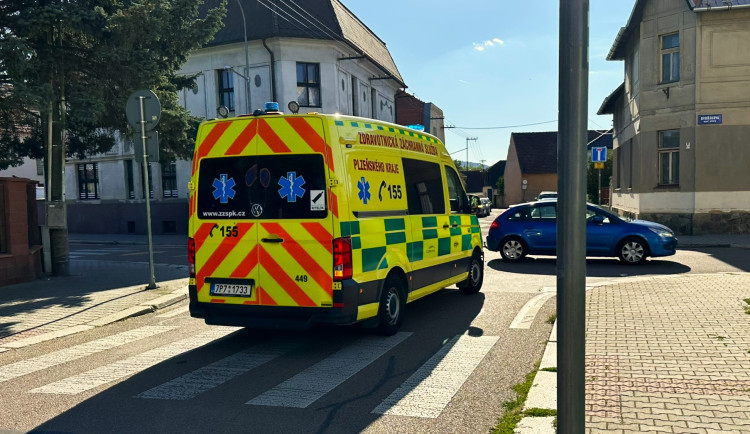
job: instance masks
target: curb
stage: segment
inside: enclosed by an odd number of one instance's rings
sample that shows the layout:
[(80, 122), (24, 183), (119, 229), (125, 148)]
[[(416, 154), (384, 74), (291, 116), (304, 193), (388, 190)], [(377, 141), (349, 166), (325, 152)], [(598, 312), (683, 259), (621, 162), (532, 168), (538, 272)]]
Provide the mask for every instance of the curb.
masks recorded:
[[(557, 373), (546, 371), (545, 368), (557, 368), (557, 321), (555, 321), (542, 359), (523, 407), (524, 411), (533, 408), (552, 410), (557, 410)], [(536, 417), (532, 416), (524, 416), (514, 430), (514, 434), (556, 434), (556, 429), (554, 425), (555, 417), (551, 416)]]

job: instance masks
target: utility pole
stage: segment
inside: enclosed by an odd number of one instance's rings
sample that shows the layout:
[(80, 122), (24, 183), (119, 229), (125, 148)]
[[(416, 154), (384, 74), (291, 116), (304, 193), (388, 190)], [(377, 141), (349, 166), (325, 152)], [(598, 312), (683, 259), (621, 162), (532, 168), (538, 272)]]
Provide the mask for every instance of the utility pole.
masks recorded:
[[(65, 76), (64, 65), (60, 65), (57, 74), (52, 73), (50, 83), (55, 95), (59, 95), (59, 99), (49, 104), (47, 136), (47, 156), (48, 160), (46, 177), (47, 191), (45, 215), (46, 223), (42, 231), (42, 241), (45, 249), (44, 258), (46, 273), (61, 276), (69, 275), (69, 253), (66, 204), (65, 199), (65, 157), (66, 153), (65, 140), (65, 112), (66, 108), (65, 97)], [(50, 33), (49, 45), (62, 44), (62, 31), (53, 27)]]
[(470, 140), (475, 141), (479, 139), (476, 137), (467, 137), (466, 140), (466, 170), (468, 170), (469, 166), (468, 154), (469, 146), (469, 142)]
[(585, 433), (585, 329), (586, 225), (585, 221), (586, 183), (586, 147), (581, 145), (587, 142), (588, 84), (589, 0), (571, 0), (560, 2), (559, 33), (559, 98), (558, 169), (558, 218), (557, 245), (566, 247), (559, 250), (556, 265), (558, 300), (557, 304), (558, 334), (558, 359), (557, 379), (558, 431), (562, 433)]

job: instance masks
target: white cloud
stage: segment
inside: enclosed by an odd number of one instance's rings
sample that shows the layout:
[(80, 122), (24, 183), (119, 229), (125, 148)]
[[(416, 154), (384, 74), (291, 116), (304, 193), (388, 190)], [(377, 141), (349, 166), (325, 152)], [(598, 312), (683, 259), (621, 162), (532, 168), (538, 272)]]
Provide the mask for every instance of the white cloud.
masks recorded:
[(476, 43), (477, 42), (472, 43), (474, 49), (481, 52), (491, 47), (499, 46), (504, 44), (504, 41), (496, 37), (495, 38), (483, 41), (484, 42)]

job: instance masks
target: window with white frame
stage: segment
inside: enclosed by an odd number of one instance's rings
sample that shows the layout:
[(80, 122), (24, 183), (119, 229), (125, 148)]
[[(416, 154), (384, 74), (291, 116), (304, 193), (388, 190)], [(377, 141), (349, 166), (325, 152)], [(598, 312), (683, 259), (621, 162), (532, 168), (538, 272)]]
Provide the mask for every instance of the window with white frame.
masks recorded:
[(305, 63), (299, 62), (296, 64), (297, 86), (297, 101), (300, 106), (305, 107), (321, 107), (320, 84), (320, 66), (316, 63)]
[(667, 130), (659, 132), (659, 144), (658, 148), (659, 158), (659, 185), (679, 185), (679, 161), (680, 139), (679, 130)]
[(661, 83), (667, 83), (676, 82), (680, 80), (679, 33), (674, 33), (662, 36), (661, 37)]

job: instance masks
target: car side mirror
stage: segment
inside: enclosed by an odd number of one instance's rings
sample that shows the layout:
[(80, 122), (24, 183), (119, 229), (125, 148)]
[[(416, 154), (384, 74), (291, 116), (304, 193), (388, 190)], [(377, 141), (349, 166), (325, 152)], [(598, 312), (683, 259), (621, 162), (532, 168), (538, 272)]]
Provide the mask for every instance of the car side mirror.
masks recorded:
[(604, 216), (597, 214), (592, 217), (592, 222), (595, 224), (599, 225), (603, 224), (604, 220)]

